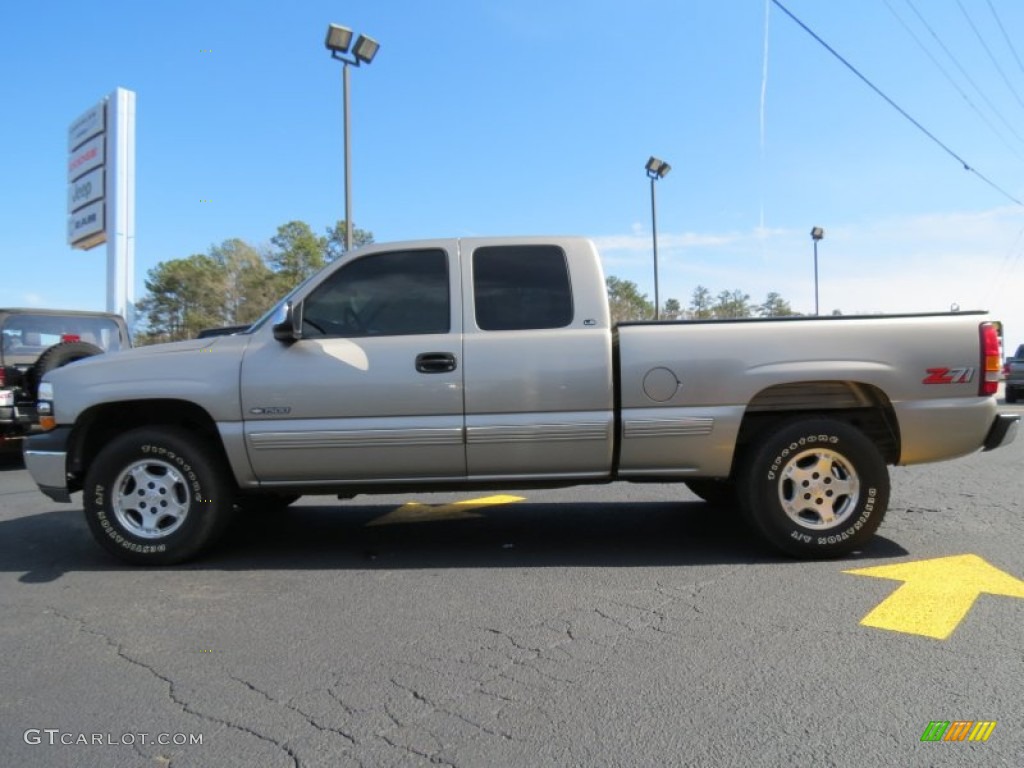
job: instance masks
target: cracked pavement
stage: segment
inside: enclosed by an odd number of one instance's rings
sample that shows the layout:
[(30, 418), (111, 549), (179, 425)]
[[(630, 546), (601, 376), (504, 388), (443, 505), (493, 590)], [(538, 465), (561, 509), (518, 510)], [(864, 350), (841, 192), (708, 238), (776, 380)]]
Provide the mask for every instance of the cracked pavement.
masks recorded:
[[(324, 496), (305, 499), (284, 517), (247, 521), (203, 561), (177, 568), (141, 570), (114, 563), (91, 542), (78, 509), (45, 500), (18, 466), (0, 467), (0, 692), (0, 765), (117, 768), (420, 766), (908, 765), (1019, 764), (1024, 751), (1024, 601), (983, 596), (950, 639), (943, 642), (862, 627), (857, 622), (897, 585), (842, 574), (852, 561), (800, 563), (767, 552), (728, 512), (715, 512), (680, 487), (624, 485), (527, 493), (523, 503), (484, 510), (480, 519), (373, 527), (365, 524), (410, 500), (441, 504), (473, 495), (363, 497), (341, 504)], [(971, 552), (1022, 578), (1021, 464), (1024, 443), (943, 466), (895, 469), (892, 507), (878, 537), (856, 566)], [(202, 734), (202, 744), (27, 745), (26, 729), (56, 729), (63, 734)], [(997, 719), (999, 723), (987, 744), (921, 744), (920, 734), (931, 719)]]

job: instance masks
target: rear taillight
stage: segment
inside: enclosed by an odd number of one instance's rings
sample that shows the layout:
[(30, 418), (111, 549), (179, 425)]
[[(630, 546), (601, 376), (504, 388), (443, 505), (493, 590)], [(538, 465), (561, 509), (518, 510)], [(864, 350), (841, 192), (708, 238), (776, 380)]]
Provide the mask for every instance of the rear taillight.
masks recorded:
[(995, 325), (987, 322), (980, 324), (980, 334), (981, 366), (982, 374), (979, 384), (979, 395), (986, 396), (996, 395), (999, 383), (999, 378), (1002, 367), (1001, 363), (999, 338)]
[(0, 386), (6, 386), (6, 373), (3, 367), (0, 367)]

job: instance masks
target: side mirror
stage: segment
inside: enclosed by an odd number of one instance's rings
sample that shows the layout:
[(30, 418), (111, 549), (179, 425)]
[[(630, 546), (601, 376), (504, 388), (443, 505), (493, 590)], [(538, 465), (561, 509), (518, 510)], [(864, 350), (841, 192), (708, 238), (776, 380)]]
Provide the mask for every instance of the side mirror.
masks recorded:
[(302, 307), (301, 302), (296, 308), (292, 302), (288, 302), (285, 307), (285, 312), (284, 317), (281, 322), (274, 324), (272, 328), (275, 339), (285, 343), (292, 343), (302, 338)]

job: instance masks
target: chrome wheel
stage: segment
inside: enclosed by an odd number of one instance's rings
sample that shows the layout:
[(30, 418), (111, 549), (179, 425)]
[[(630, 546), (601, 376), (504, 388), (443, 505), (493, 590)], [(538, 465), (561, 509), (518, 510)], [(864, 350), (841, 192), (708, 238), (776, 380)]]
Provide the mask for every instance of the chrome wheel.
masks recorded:
[(170, 535), (180, 528), (188, 514), (192, 499), (190, 489), (182, 474), (169, 463), (155, 458), (133, 462), (123, 470), (115, 480), (112, 501), (112, 510), (118, 522), (132, 535), (145, 539), (159, 539)]
[(841, 454), (825, 448), (812, 448), (796, 454), (789, 459), (779, 474), (778, 485), (779, 500), (786, 515), (803, 528), (819, 531), (843, 525), (851, 516), (856, 508), (860, 495), (860, 481), (852, 464)]
[(796, 416), (762, 432), (747, 449), (738, 468), (738, 497), (743, 515), (766, 541), (790, 555), (807, 558), (836, 557), (863, 548), (879, 527), (888, 505), (890, 486), (885, 460), (880, 450), (857, 426), (836, 419)]

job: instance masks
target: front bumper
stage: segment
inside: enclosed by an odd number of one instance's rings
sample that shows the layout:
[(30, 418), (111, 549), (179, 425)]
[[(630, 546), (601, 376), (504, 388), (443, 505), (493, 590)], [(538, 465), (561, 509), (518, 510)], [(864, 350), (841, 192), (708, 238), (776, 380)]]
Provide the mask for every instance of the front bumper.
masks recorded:
[(1016, 437), (1019, 428), (1020, 414), (998, 414), (994, 421), (983, 444), (983, 451), (989, 451), (1012, 443)]
[(51, 431), (26, 437), (23, 446), (23, 454), (26, 467), (42, 492), (54, 501), (71, 502), (68, 484), (67, 465), (68, 444), (71, 433), (71, 427), (59, 427)]

